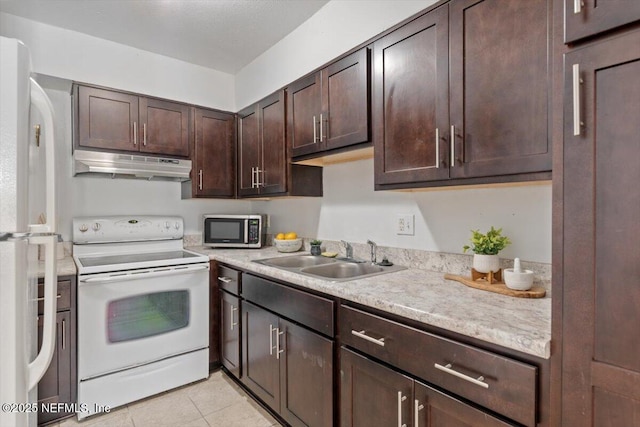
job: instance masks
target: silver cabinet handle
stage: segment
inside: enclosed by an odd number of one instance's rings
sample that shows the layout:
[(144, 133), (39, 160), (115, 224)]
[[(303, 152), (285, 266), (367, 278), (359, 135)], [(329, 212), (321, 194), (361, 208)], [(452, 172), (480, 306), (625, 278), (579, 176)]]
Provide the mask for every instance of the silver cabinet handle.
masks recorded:
[(270, 355), (273, 355), (274, 346), (273, 345), (273, 332), (278, 330), (275, 328), (270, 323), (269, 328), (269, 349)]
[(229, 283), (233, 281), (233, 280), (229, 278), (222, 276), (224, 277), (218, 277), (218, 280), (224, 283)]
[(146, 123), (143, 123), (143, 145), (146, 146), (147, 144), (147, 136), (146, 127)]
[(403, 396), (401, 391), (398, 391), (398, 427), (407, 427), (405, 426), (407, 425), (402, 423), (402, 402), (406, 400), (408, 398), (405, 396)]
[(477, 385), (487, 389), (489, 388), (489, 384), (484, 381), (485, 377), (481, 376), (477, 378), (473, 378), (452, 369), (452, 364), (448, 364), (443, 366), (435, 362), (434, 366), (435, 368), (457, 377)]
[(581, 0), (574, 0), (574, 14), (579, 14), (581, 13), (581, 9), (584, 5), (584, 2)]
[(317, 138), (316, 127), (316, 117), (314, 114), (313, 119), (313, 142), (316, 143), (318, 142)]
[(455, 125), (451, 125), (451, 133), (450, 137), (451, 145), (450, 151), (451, 149), (451, 153), (450, 157), (451, 157), (450, 167), (455, 167)]
[(376, 344), (383, 347), (385, 346), (385, 340), (384, 338), (376, 339), (366, 335), (365, 330), (357, 331), (352, 329), (351, 334), (363, 339)]
[(62, 329), (62, 349), (65, 349), (66, 347), (66, 330), (65, 332), (66, 326), (65, 319), (62, 319), (61, 327)]
[(284, 349), (281, 349), (280, 344), (280, 336), (284, 334), (285, 333), (278, 328), (276, 328), (276, 359), (280, 359), (280, 354), (284, 352)]
[(133, 141), (135, 147), (137, 144), (137, 122), (134, 121), (133, 126)]
[(440, 166), (440, 162), (439, 143), (439, 139), (440, 141), (439, 134), (439, 130), (436, 126), (435, 133), (435, 142), (436, 162), (436, 168), (439, 168)]
[(252, 167), (251, 170), (251, 188), (255, 188), (255, 167)]
[(198, 175), (199, 173), (199, 189), (202, 190), (203, 188), (203, 171), (204, 170), (200, 169)]
[(423, 410), (425, 406), (421, 404), (420, 405), (419, 400), (415, 399), (414, 402), (414, 427), (419, 427), (419, 411)]
[(581, 126), (584, 124), (581, 120), (580, 113), (580, 85), (583, 81), (580, 76), (579, 64), (573, 64), (573, 127), (573, 136), (580, 136), (581, 132)]
[(264, 180), (262, 182), (260, 179), (260, 173), (262, 173), (264, 178), (264, 170), (262, 170), (258, 167), (256, 167), (256, 188), (259, 188), (264, 186)]
[(238, 310), (238, 308), (233, 305), (231, 305), (230, 316), (230, 330), (234, 330), (234, 326), (236, 326), (239, 324), (236, 322), (234, 322), (234, 312)]
[(319, 124), (320, 132), (320, 142), (324, 141), (323, 140), (323, 114), (320, 114), (320, 120)]

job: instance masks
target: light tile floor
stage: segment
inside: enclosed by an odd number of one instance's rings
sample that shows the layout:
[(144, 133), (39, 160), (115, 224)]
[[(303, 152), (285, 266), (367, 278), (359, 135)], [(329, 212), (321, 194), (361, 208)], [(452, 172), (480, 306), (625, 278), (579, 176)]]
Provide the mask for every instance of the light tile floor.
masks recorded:
[(218, 371), (211, 374), (208, 379), (117, 408), (107, 414), (90, 417), (80, 422), (74, 417), (52, 425), (56, 427), (70, 427), (74, 426), (91, 427), (144, 427), (167, 426), (194, 427), (262, 427), (280, 426), (281, 425), (222, 372)]

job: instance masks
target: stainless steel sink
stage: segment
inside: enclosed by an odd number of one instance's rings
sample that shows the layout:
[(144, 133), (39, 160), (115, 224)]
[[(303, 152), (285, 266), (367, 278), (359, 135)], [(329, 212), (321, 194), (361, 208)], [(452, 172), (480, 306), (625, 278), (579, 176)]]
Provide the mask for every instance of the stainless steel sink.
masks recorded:
[(357, 277), (383, 272), (384, 268), (377, 265), (346, 262), (338, 262), (331, 264), (304, 268), (300, 270), (300, 272), (333, 279), (340, 279)]
[(277, 267), (289, 269), (294, 268), (301, 268), (326, 264), (335, 263), (335, 259), (325, 257), (309, 255), (295, 255), (297, 256), (277, 257), (258, 260), (254, 261), (262, 264)]
[(319, 256), (305, 255), (295, 255), (297, 256), (278, 257), (256, 260), (254, 262), (317, 278), (333, 281), (344, 281), (353, 280), (376, 275), (394, 272), (406, 269), (405, 267), (395, 265), (391, 266), (382, 266), (352, 259), (328, 258)]

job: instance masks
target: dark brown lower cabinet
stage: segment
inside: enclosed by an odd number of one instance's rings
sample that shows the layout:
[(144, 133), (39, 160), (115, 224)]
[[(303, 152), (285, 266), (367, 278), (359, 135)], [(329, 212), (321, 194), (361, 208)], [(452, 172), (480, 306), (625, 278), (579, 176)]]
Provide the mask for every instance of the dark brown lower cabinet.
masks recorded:
[(341, 412), (340, 423), (341, 427), (381, 425), (411, 427), (465, 427), (487, 427), (512, 425), (449, 395), (382, 365), (343, 347), (341, 351), (340, 373), (341, 385)]
[(242, 382), (258, 397), (282, 417), (291, 426), (333, 426), (333, 341), (303, 327), (299, 326), (249, 302), (242, 301), (243, 369)]
[[(53, 356), (48, 369), (38, 384), (38, 402), (40, 406), (55, 404), (70, 404), (76, 402), (76, 347), (75, 296), (75, 277), (63, 278), (58, 281), (55, 348)], [(38, 413), (38, 425), (44, 424), (75, 414), (71, 412), (56, 412), (40, 409)], [(42, 344), (43, 316), (43, 304), (39, 304), (38, 311), (38, 349)], [(42, 297), (44, 293), (43, 284), (38, 283), (38, 298)]]
[(241, 344), (240, 339), (240, 298), (220, 289), (220, 314), (221, 318), (220, 339), (220, 357), (222, 365), (233, 375), (237, 378), (241, 378), (240, 348)]

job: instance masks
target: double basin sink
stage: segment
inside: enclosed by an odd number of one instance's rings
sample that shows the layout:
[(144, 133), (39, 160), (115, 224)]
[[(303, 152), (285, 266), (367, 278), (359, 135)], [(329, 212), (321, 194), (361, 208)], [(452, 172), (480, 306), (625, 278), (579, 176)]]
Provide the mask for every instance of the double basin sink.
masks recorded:
[(358, 279), (382, 274), (394, 272), (406, 269), (405, 267), (395, 265), (387, 266), (380, 265), (348, 258), (331, 258), (306, 254), (304, 255), (299, 255), (261, 259), (254, 262), (317, 278), (333, 281), (345, 281)]

